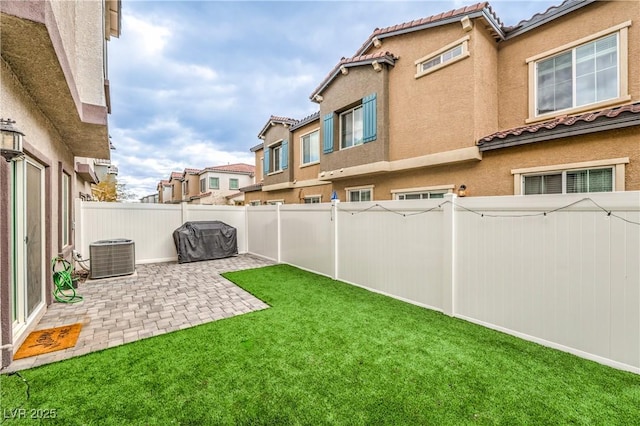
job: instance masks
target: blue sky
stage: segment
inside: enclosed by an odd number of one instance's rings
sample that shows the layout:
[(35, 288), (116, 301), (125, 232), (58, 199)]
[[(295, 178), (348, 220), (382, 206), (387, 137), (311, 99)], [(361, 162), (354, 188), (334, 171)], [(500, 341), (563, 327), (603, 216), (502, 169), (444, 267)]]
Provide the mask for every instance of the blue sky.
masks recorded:
[[(169, 178), (170, 172), (239, 162), (254, 163), (250, 149), (261, 141), (256, 136), (272, 114), (299, 119), (317, 111), (317, 105), (309, 101), (309, 95), (341, 58), (352, 56), (374, 30), (469, 5), (476, 1), (278, 1), (148, 1), (122, 0), (122, 37), (109, 41), (109, 73), (112, 107), (109, 130), (116, 150), (112, 152), (112, 162), (119, 167), (118, 180), (139, 197), (155, 193), (157, 181)], [(562, 1), (494, 1), (489, 2), (504, 25), (513, 25)]]

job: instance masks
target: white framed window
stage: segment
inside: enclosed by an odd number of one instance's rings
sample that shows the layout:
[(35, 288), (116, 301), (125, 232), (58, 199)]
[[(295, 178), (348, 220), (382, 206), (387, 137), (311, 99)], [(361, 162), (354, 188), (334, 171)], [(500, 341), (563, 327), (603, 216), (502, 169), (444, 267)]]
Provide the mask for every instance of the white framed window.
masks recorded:
[(219, 189), (219, 178), (217, 177), (209, 177), (209, 189)]
[(347, 197), (346, 198), (348, 202), (358, 202), (373, 201), (373, 186), (368, 186), (366, 187), (350, 188), (346, 188)]
[(205, 193), (207, 189), (207, 181), (205, 177), (204, 179), (200, 179), (200, 193)]
[(252, 200), (254, 201), (250, 201), (249, 204), (251, 206), (259, 206), (261, 205), (261, 201), (259, 200)]
[(230, 178), (229, 181), (229, 189), (233, 190), (237, 190), (239, 187), (239, 179), (237, 178)]
[(614, 182), (614, 171), (613, 167), (563, 171), (554, 173), (523, 175), (522, 187), (524, 195), (549, 194), (586, 193), (597, 192), (611, 192), (615, 189)]
[(363, 120), (363, 112), (362, 105), (358, 106), (340, 114), (340, 133), (341, 149), (349, 148), (355, 146), (363, 144), (363, 133), (364, 129)]
[(300, 136), (301, 150), (301, 166), (312, 164), (319, 162), (319, 153), (320, 149), (319, 142), (319, 130), (315, 130), (310, 133)]
[(449, 44), (415, 61), (416, 69), (415, 79), (436, 71), (470, 56), (468, 46), (469, 36), (466, 36)]
[(273, 161), (273, 172), (277, 172), (282, 170), (282, 149), (281, 145), (273, 148), (272, 149), (273, 157), (272, 155)]
[(612, 159), (598, 160), (585, 162), (535, 167), (523, 169), (515, 169), (511, 171), (514, 178), (514, 195), (553, 194), (625, 191), (625, 165), (629, 163), (629, 157)]
[(311, 204), (320, 203), (321, 201), (321, 196), (305, 196), (304, 199), (304, 204)]
[(280, 199), (276, 200), (271, 200), (267, 201), (267, 205), (273, 205), (284, 204), (284, 200), (283, 199)]
[(409, 200), (430, 199), (437, 199), (444, 198), (444, 195), (448, 192), (444, 191), (429, 191), (425, 192), (416, 192), (400, 193), (396, 194), (396, 200)]
[(188, 195), (189, 191), (189, 184), (188, 180), (186, 180), (182, 182), (182, 189), (183, 195)]
[(71, 224), (71, 201), (70, 197), (71, 191), (71, 177), (66, 172), (62, 172), (62, 179), (61, 209), (62, 217), (62, 222), (61, 239), (62, 247), (66, 247), (70, 244)]
[(623, 102), (631, 99), (628, 93), (628, 60), (627, 56), (628, 34), (627, 27), (631, 25), (631, 21), (627, 22), (527, 59), (529, 66), (530, 93), (529, 118), (526, 122), (536, 121), (542, 118), (552, 117), (559, 114), (576, 113)]

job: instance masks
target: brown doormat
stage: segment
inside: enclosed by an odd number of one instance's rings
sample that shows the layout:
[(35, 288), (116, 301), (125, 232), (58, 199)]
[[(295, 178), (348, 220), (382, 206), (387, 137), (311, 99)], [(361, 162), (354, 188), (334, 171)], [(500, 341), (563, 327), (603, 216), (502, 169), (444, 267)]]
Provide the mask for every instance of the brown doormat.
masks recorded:
[(29, 335), (14, 356), (14, 360), (20, 359), (66, 349), (75, 346), (82, 327), (81, 323), (74, 324), (53, 328), (35, 331), (29, 334)]

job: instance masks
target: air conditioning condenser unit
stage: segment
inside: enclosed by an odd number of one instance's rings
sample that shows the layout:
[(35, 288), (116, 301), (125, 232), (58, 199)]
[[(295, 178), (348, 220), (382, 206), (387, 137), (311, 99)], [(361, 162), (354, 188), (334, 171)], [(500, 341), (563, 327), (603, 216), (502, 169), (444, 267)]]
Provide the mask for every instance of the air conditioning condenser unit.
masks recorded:
[(133, 241), (128, 239), (113, 239), (109, 240), (101, 240), (90, 244), (90, 279), (113, 277), (133, 274), (135, 271), (135, 245)]

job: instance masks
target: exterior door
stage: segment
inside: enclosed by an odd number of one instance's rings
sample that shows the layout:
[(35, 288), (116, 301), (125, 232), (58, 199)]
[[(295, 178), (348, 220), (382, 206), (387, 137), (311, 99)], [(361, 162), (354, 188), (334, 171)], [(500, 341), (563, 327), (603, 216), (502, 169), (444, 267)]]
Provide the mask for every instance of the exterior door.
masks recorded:
[(14, 338), (18, 337), (45, 306), (45, 241), (44, 204), (44, 167), (28, 158), (21, 161), (14, 162), (15, 191), (14, 198), (14, 237), (13, 241), (14, 249), (14, 272), (13, 299)]

